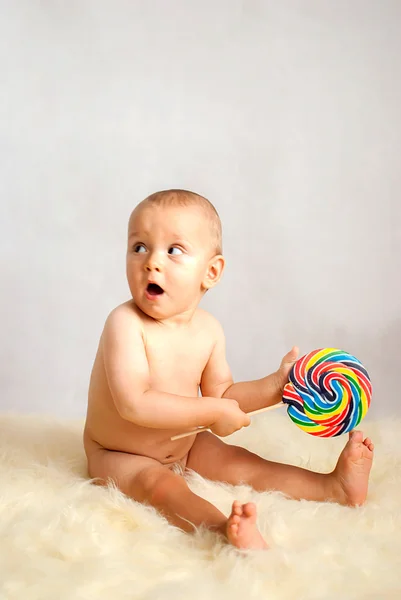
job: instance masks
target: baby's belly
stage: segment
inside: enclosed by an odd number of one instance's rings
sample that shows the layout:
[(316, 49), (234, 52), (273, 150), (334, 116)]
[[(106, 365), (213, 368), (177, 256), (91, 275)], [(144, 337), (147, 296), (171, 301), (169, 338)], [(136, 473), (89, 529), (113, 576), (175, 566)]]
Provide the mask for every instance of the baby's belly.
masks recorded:
[(91, 447), (91, 442), (95, 442), (106, 449), (145, 456), (156, 459), (164, 464), (173, 463), (180, 460), (187, 455), (195, 440), (195, 435), (172, 442), (170, 438), (183, 431), (158, 429), (141, 427), (121, 418), (117, 411), (107, 410), (107, 415), (100, 410), (91, 411), (89, 406), (85, 428), (84, 441), (86, 452)]

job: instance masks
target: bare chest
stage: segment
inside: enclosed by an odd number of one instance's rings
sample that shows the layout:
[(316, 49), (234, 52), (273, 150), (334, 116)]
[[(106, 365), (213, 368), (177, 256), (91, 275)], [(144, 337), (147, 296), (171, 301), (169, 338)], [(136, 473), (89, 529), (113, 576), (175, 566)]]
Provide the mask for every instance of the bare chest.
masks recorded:
[(202, 374), (209, 359), (212, 349), (212, 341), (201, 331), (181, 333), (163, 333), (151, 331), (146, 332), (145, 339), (145, 348), (147, 356), (151, 381), (151, 385), (167, 392), (186, 395), (197, 395), (197, 389), (200, 383)]

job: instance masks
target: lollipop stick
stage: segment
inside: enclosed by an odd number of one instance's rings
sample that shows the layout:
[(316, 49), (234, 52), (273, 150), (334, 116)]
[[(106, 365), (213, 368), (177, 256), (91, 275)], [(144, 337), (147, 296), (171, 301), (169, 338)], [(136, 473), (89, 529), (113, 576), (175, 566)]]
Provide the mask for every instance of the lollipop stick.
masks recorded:
[[(187, 432), (171, 437), (171, 441), (173, 441), (184, 438), (191, 435), (205, 431), (210, 431), (209, 427), (199, 427), (191, 431)], [(275, 409), (284, 405), (284, 402), (279, 402), (279, 403), (249, 412), (248, 415), (251, 416), (264, 412)]]

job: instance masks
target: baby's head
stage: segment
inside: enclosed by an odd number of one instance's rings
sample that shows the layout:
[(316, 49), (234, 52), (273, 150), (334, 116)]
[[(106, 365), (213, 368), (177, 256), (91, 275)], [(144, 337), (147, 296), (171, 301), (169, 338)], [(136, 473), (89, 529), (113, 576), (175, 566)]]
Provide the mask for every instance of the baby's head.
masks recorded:
[(130, 216), (128, 230), (127, 267), (127, 279), (134, 301), (143, 312), (156, 319), (161, 320), (182, 314), (189, 314), (195, 309), (204, 293), (220, 280), (224, 267), (224, 259), (222, 255), (222, 238), (220, 218), (214, 206), (205, 198), (195, 193), (183, 190), (167, 190), (153, 194), (138, 204)]

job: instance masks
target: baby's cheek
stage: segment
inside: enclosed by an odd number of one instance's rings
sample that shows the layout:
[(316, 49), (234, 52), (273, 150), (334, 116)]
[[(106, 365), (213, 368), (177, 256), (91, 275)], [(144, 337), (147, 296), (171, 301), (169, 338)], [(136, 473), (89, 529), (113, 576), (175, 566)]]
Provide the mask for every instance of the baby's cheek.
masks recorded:
[(196, 258), (192, 256), (187, 254), (184, 254), (179, 257), (180, 259), (179, 263), (186, 269), (192, 269), (196, 268), (197, 262)]

